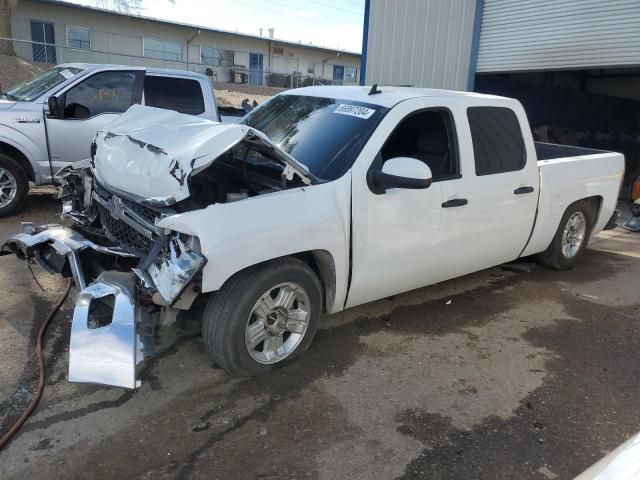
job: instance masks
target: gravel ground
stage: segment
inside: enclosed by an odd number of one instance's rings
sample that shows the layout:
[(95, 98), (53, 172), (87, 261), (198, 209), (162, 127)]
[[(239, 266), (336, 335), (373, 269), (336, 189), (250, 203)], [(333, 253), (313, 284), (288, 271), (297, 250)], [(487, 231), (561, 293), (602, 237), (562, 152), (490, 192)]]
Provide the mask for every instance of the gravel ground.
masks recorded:
[[(69, 384), (65, 379), (71, 299), (54, 320), (46, 339), (48, 378), (43, 401), (25, 427), (0, 454), (0, 478), (173, 479), (450, 479), (570, 479), (640, 429), (640, 381), (636, 372), (640, 359), (640, 332), (637, 282), (640, 277), (640, 235), (617, 230), (596, 236), (581, 264), (570, 272), (554, 272), (522, 260), (326, 317), (310, 350), (294, 364), (258, 379), (230, 378), (210, 365), (200, 340), (197, 320), (188, 317), (159, 332), (160, 352), (144, 373), (143, 386), (135, 392), (97, 386)], [(24, 263), (13, 257), (0, 258), (0, 281), (5, 285), (0, 310), (0, 431), (4, 431), (30, 397), (36, 368), (32, 359), (34, 333), (61, 291), (63, 282), (35, 267), (34, 271), (45, 291), (38, 289)], [(58, 210), (46, 195), (29, 199), (29, 210), (21, 217), (44, 221)], [(20, 218), (0, 219), (0, 237), (17, 231)]]

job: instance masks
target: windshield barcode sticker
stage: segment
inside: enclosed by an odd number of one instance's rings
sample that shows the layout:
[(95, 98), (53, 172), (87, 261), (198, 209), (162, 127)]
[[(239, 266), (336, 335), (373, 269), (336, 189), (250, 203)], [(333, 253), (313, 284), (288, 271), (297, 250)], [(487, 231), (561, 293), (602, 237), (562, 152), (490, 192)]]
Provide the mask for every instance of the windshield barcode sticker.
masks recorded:
[(74, 73), (71, 71), (67, 69), (66, 69), (59, 72), (65, 79), (68, 79), (74, 76)]
[(359, 106), (344, 104), (340, 104), (334, 111), (333, 113), (343, 114), (364, 119), (368, 119), (370, 117), (375, 113), (374, 109)]

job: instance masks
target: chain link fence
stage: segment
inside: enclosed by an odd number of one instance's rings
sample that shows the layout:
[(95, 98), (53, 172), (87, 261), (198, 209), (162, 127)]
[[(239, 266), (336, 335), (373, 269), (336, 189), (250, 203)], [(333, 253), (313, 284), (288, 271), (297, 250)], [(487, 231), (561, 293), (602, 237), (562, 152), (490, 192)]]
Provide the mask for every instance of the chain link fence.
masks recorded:
[(8, 38), (0, 38), (0, 90), (5, 91), (21, 83), (30, 79), (54, 65), (65, 63), (88, 63), (126, 65), (192, 71), (209, 76), (215, 84), (217, 92), (230, 92), (230, 95), (218, 94), (223, 106), (240, 107), (240, 103), (244, 98), (260, 103), (265, 99), (283, 90), (318, 85), (350, 84), (347, 82), (330, 80), (298, 72), (288, 73), (275, 72), (262, 69), (253, 69), (238, 65), (208, 65), (208, 63), (179, 60), (168, 55), (163, 58), (156, 58), (111, 51), (105, 51), (88, 48), (72, 48), (68, 46)]

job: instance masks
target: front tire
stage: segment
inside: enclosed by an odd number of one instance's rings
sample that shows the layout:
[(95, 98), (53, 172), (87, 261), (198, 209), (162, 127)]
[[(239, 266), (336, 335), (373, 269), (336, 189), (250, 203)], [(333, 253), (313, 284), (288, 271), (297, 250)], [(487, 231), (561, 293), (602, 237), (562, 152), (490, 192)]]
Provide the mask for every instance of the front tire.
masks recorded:
[(546, 251), (536, 255), (536, 261), (541, 264), (550, 268), (558, 270), (564, 270), (573, 268), (582, 256), (588, 243), (593, 223), (593, 209), (591, 205), (588, 201), (583, 200), (573, 203), (568, 207), (563, 216), (553, 239)]
[(283, 258), (250, 268), (235, 275), (217, 292), (209, 297), (203, 313), (202, 326), (205, 345), (215, 364), (231, 374), (239, 376), (252, 376), (267, 373), (275, 366), (290, 362), (307, 350), (317, 329), (322, 307), (322, 291), (319, 279), (309, 266), (297, 258)]
[(20, 211), (23, 207), (27, 197), (29, 188), (28, 178), (24, 170), (19, 163), (7, 155), (0, 153), (0, 218), (12, 215)]

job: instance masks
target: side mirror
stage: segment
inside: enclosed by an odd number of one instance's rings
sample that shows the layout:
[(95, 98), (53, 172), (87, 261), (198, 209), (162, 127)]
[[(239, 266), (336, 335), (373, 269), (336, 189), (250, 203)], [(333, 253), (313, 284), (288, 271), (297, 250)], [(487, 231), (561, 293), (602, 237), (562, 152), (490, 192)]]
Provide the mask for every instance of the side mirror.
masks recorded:
[(375, 186), (383, 193), (388, 189), (396, 188), (409, 189), (424, 189), (429, 187), (432, 182), (432, 173), (428, 165), (421, 161), (410, 157), (397, 157), (388, 160), (384, 163), (381, 170), (376, 170), (372, 172), (372, 179)]
[(49, 97), (48, 98), (48, 102), (49, 115), (53, 117), (60, 117), (60, 104), (57, 97), (55, 96), (51, 96)]

